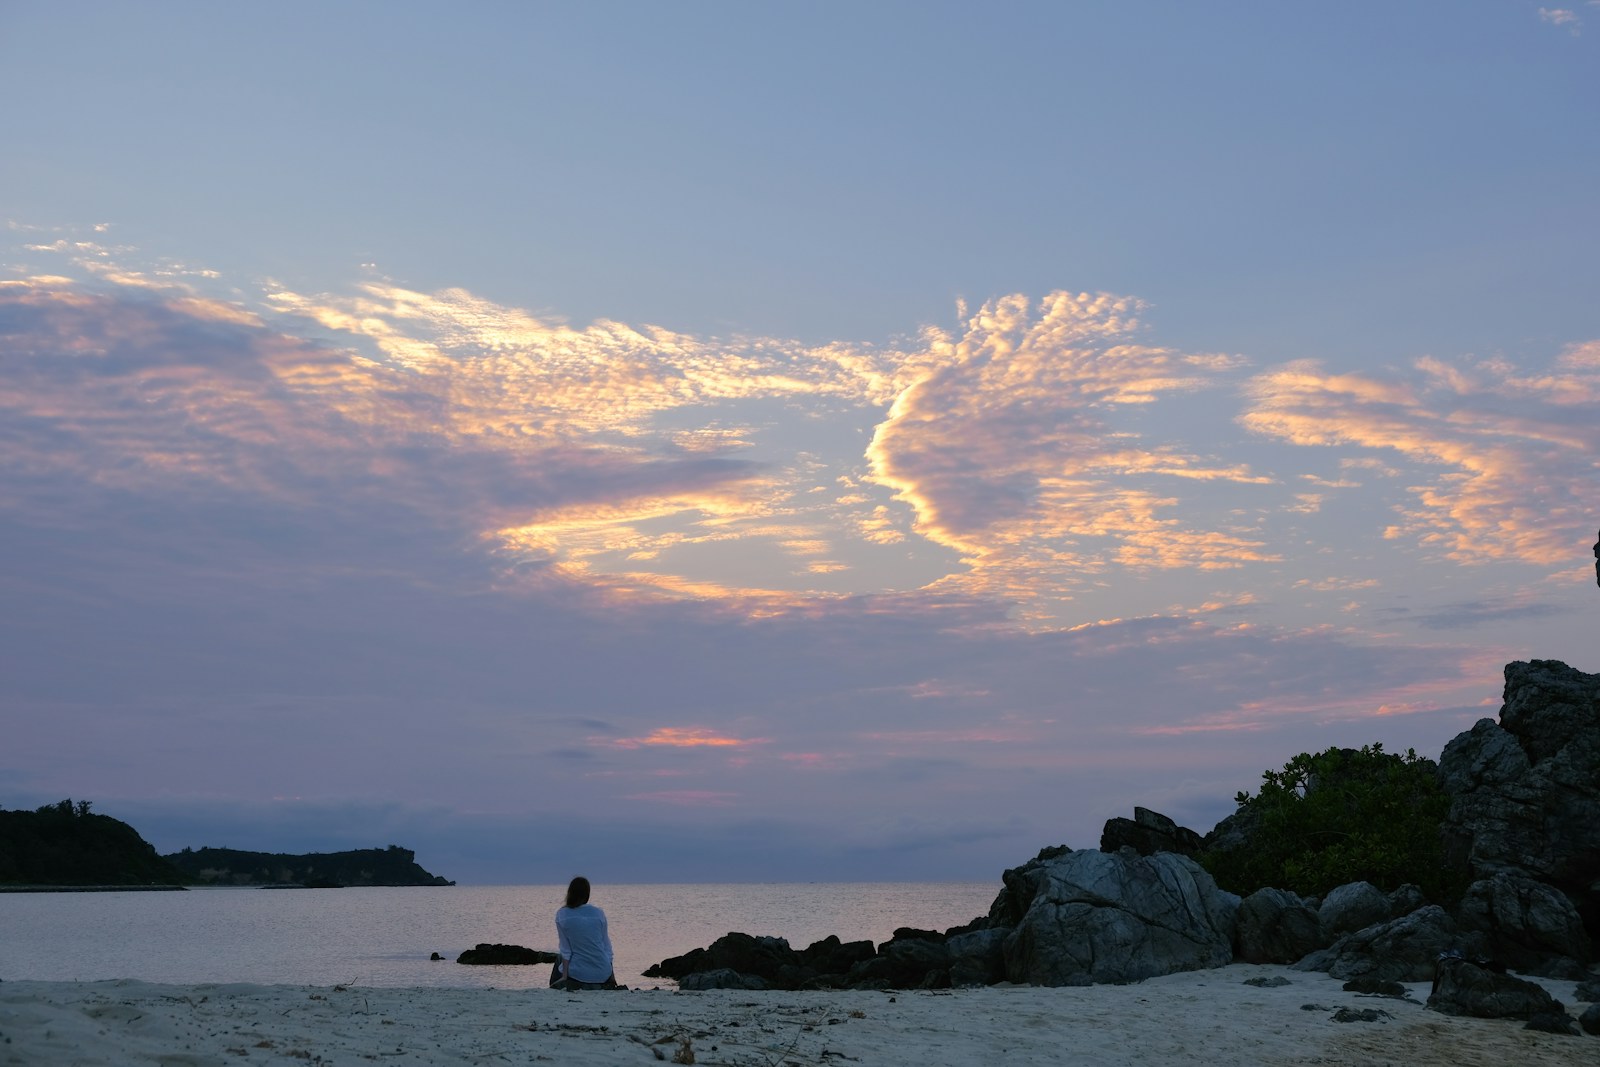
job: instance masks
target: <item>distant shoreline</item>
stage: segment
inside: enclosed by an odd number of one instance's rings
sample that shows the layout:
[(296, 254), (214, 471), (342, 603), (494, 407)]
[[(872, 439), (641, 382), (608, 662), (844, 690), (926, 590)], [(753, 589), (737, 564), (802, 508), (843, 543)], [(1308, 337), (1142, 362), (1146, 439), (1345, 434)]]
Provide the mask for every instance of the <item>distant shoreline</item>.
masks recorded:
[(151, 892), (188, 891), (189, 887), (180, 885), (146, 885), (87, 885), (83, 886), (65, 885), (0, 885), (0, 893), (77, 893), (100, 892)]

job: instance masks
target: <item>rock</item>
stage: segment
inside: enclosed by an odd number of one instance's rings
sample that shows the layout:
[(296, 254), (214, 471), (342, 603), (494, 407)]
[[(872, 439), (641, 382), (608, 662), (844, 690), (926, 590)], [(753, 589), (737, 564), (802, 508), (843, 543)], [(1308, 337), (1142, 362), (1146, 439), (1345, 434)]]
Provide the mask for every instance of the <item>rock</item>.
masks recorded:
[(1134, 807), (1134, 819), (1114, 818), (1107, 821), (1103, 829), (1100, 847), (1102, 852), (1113, 853), (1124, 847), (1130, 847), (1140, 854), (1147, 856), (1164, 851), (1193, 856), (1200, 850), (1202, 838), (1197, 832), (1177, 825), (1173, 820), (1162, 814), (1138, 806)]
[(1388, 920), (1394, 915), (1390, 903), (1390, 897), (1368, 882), (1360, 881), (1339, 886), (1329, 892), (1322, 902), (1318, 915), (1323, 933), (1332, 941), (1342, 936)]
[(1422, 890), (1415, 884), (1405, 884), (1388, 894), (1389, 910), (1389, 917), (1403, 917), (1426, 905), (1428, 902)]
[(533, 950), (518, 945), (480, 943), (473, 948), (462, 952), (455, 961), (461, 964), (486, 965), (527, 965), (556, 963), (559, 958), (558, 953)]
[(1600, 1036), (1600, 1004), (1591, 1004), (1579, 1017), (1579, 1024), (1583, 1031), (1589, 1034)]
[(1433, 991), (1427, 1002), (1427, 1008), (1449, 1015), (1496, 1018), (1530, 1019), (1536, 1015), (1565, 1011), (1542, 987), (1534, 983), (1488, 969), (1466, 959), (1446, 957), (1437, 961), (1437, 972)]
[(935, 985), (929, 985), (930, 975), (936, 972), (943, 972), (942, 986), (950, 985), (948, 974), (951, 959), (949, 951), (943, 940), (915, 937), (888, 941), (879, 948), (880, 966), (873, 972), (872, 977), (883, 978), (890, 982), (892, 988), (935, 988), (942, 980), (934, 979)]
[(1600, 979), (1589, 979), (1579, 983), (1575, 988), (1574, 999), (1586, 1002), (1593, 1002), (1600, 1001)]
[(1236, 949), (1239, 958), (1250, 963), (1293, 963), (1323, 945), (1319, 916), (1296, 894), (1281, 889), (1263, 888), (1251, 894), (1241, 902), (1237, 915)]
[(784, 938), (757, 936), (731, 931), (705, 949), (695, 949), (683, 956), (670, 958), (652, 966), (642, 974), (647, 977), (666, 977), (681, 980), (687, 975), (723, 969), (760, 977), (769, 982), (775, 982), (784, 968), (799, 968), (803, 963)]
[(1523, 1029), (1544, 1032), (1567, 1036), (1578, 1036), (1579, 1032), (1575, 1020), (1563, 1010), (1538, 1013), (1529, 1018)]
[(1244, 980), (1242, 984), (1262, 988), (1275, 988), (1292, 984), (1291, 980), (1281, 976), (1260, 976)]
[(950, 984), (955, 987), (986, 986), (1005, 981), (1005, 941), (1011, 932), (1010, 928), (991, 928), (962, 933), (949, 938), (945, 943), (949, 956), (949, 972)]
[(1170, 852), (1144, 858), (1126, 848), (1115, 854), (1090, 851), (1070, 852), (1038, 863), (1021, 876), (1029, 885), (1019, 895), (1032, 898), (1026, 912), (1004, 943), (1008, 980), (1050, 986), (1133, 981), (1173, 972), (1223, 966), (1230, 962), (1239, 897), (1218, 889), (1208, 873), (1193, 860)]
[(811, 968), (819, 974), (845, 974), (856, 964), (872, 958), (877, 954), (873, 942), (864, 940), (844, 943), (835, 935), (830, 936), (809, 946), (798, 955), (801, 965)]
[(1343, 991), (1366, 995), (1373, 995), (1399, 999), (1403, 999), (1409, 996), (1409, 990), (1398, 982), (1384, 981), (1368, 978), (1359, 978), (1343, 983)]
[(1442, 908), (1431, 904), (1409, 915), (1347, 934), (1332, 946), (1325, 957), (1329, 976), (1343, 980), (1366, 979), (1382, 982), (1416, 982), (1431, 980), (1435, 971), (1435, 962), (1440, 954), (1455, 948), (1459, 940), (1454, 922)]
[(1389, 1012), (1378, 1009), (1353, 1009), (1341, 1007), (1332, 1015), (1332, 1021), (1344, 1023), (1355, 1022), (1376, 1022), (1394, 1018)]
[(1036, 891), (1036, 884), (1031, 874), (1045, 864), (1072, 852), (1068, 845), (1046, 846), (1031, 860), (1018, 867), (1007, 869), (1002, 872), (1003, 887), (992, 902), (987, 918), (990, 926), (1015, 927), (1031, 905)]
[[(1499, 724), (1486, 718), (1448, 743), (1439, 762), (1440, 783), (1453, 799), (1443, 827), (1448, 862), (1473, 881), (1505, 871), (1552, 885), (1570, 898), (1583, 920), (1590, 942), (1600, 933), (1600, 677), (1580, 672), (1556, 660), (1508, 663)], [(1565, 953), (1577, 959), (1592, 959), (1592, 944)]]
[(742, 974), (727, 967), (713, 970), (688, 974), (679, 980), (679, 989), (694, 991), (717, 989), (763, 990), (771, 988), (766, 981), (757, 976)]
[(1551, 886), (1519, 874), (1502, 871), (1489, 878), (1472, 883), (1456, 911), (1460, 929), (1484, 933), (1489, 954), (1517, 971), (1548, 977), (1583, 979), (1588, 961), (1589, 940), (1578, 913), (1566, 896)]

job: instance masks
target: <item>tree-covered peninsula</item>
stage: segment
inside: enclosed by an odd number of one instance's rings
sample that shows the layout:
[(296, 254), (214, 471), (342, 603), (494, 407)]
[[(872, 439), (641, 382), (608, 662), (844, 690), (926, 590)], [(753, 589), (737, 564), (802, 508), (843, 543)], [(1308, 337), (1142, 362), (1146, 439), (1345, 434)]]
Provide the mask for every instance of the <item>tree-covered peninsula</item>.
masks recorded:
[(327, 853), (295, 854), (262, 853), (222, 848), (186, 849), (163, 858), (182, 871), (192, 884), (213, 886), (290, 885), (317, 887), (386, 886), (447, 886), (455, 883), (432, 874), (416, 863), (414, 851), (392, 844), (385, 849), (366, 849)]
[(0, 810), (0, 886), (83, 888), (115, 886), (134, 887), (177, 887), (190, 880), (181, 870), (158, 855), (133, 827), (109, 816), (92, 813), (91, 802), (67, 799), (32, 810)]
[(414, 851), (396, 846), (328, 853), (290, 854), (251, 852), (222, 848), (189, 849), (162, 857), (130, 824), (93, 812), (91, 802), (67, 799), (29, 811), (0, 809), (0, 890), (176, 889), (191, 886), (443, 886), (456, 884), (423, 869), (416, 863)]

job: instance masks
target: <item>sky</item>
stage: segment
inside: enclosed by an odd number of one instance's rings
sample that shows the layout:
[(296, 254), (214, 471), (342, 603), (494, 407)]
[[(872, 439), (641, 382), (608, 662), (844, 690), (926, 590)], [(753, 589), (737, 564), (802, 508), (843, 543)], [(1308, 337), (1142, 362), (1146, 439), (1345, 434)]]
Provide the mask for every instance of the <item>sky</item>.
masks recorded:
[(1295, 753), (1374, 743), (1435, 758), (1454, 735), (1498, 711), (1506, 662), (1549, 658), (1599, 672), (1593, 544), (1600, 521), (1600, 3), (1473, 0), (1392, 3), (184, 3), (0, 0), (0, 394), (0, 807), (27, 808), (71, 797), (131, 823), (155, 846), (306, 852), (403, 844), (433, 873), (472, 883), (985, 880), (1055, 844), (1096, 848), (1104, 821), (1146, 806), (1204, 833)]

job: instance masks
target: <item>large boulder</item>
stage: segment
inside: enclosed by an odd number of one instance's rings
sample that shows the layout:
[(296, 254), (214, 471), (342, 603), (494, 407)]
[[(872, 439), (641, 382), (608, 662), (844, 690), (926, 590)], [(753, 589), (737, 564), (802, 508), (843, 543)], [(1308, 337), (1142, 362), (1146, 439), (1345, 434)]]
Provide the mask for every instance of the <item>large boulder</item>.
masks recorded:
[(1324, 934), (1333, 941), (1342, 936), (1388, 920), (1392, 917), (1390, 896), (1366, 881), (1344, 884), (1328, 892), (1319, 909), (1318, 916)]
[(1564, 1012), (1564, 1007), (1537, 984), (1486, 968), (1466, 959), (1446, 957), (1437, 961), (1437, 971), (1433, 991), (1427, 1002), (1427, 1008), (1449, 1015), (1494, 1018), (1530, 1019), (1536, 1016)]
[(1141, 855), (1150, 855), (1164, 851), (1193, 856), (1201, 849), (1202, 837), (1196, 831), (1180, 826), (1163, 814), (1136, 805), (1133, 820), (1118, 817), (1108, 820), (1104, 825), (1100, 846), (1102, 852), (1113, 853), (1124, 847), (1132, 848)]
[(1482, 932), (1487, 938), (1489, 955), (1515, 970), (1548, 977), (1578, 980), (1585, 978), (1589, 944), (1580, 916), (1566, 896), (1550, 885), (1504, 871), (1470, 885), (1457, 910), (1457, 923), (1462, 930)]
[(1005, 942), (1006, 977), (1011, 981), (1050, 986), (1129, 982), (1174, 972), (1223, 966), (1231, 962), (1238, 897), (1218, 889), (1208, 873), (1191, 859), (1170, 852), (1144, 858), (1129, 848), (1114, 854), (1092, 851), (1068, 852), (1036, 864), (1024, 874), (1029, 907)]
[(1448, 862), (1469, 879), (1488, 879), (1501, 871), (1553, 885), (1573, 901), (1591, 939), (1600, 936), (1600, 676), (1586, 674), (1557, 661), (1512, 662), (1505, 667), (1504, 701), (1498, 723), (1485, 718), (1450, 742), (1439, 759), (1440, 784), (1454, 798), (1443, 828)]
[[(1368, 979), (1378, 982), (1415, 982), (1431, 980), (1440, 955), (1457, 949), (1462, 940), (1450, 915), (1437, 905), (1429, 905), (1410, 914), (1345, 935), (1329, 949), (1312, 955), (1296, 964), (1297, 969), (1327, 971), (1332, 977), (1343, 980)], [(1480, 943), (1472, 940), (1471, 945), (1475, 950)]]
[(954, 987), (984, 986), (1002, 982), (1006, 980), (1005, 942), (1011, 931), (1007, 928), (989, 928), (970, 931), (950, 936), (945, 943), (949, 956), (949, 982)]
[(1317, 912), (1295, 893), (1274, 888), (1263, 888), (1244, 898), (1237, 912), (1236, 955), (1245, 962), (1259, 964), (1275, 963), (1282, 964), (1293, 963), (1322, 946), (1322, 933)]

